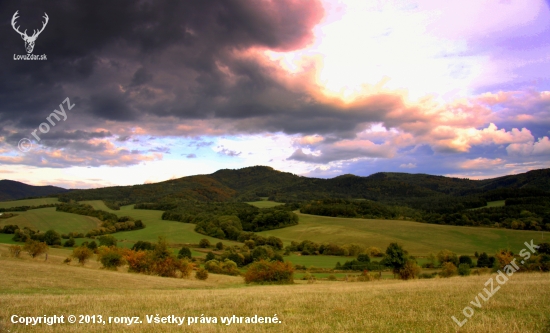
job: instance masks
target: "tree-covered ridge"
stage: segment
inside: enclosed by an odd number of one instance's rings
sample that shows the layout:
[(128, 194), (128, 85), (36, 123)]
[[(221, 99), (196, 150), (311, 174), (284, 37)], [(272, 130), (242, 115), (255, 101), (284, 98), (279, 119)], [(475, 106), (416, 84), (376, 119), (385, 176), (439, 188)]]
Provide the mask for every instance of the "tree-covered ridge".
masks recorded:
[(196, 229), (197, 232), (224, 239), (238, 239), (240, 233), (245, 231), (256, 232), (284, 227), (298, 224), (298, 216), (291, 211), (297, 206), (288, 205), (284, 205), (271, 208), (258, 208), (245, 203), (233, 202), (187, 202), (180, 204), (177, 208), (165, 211), (162, 216), (162, 220), (170, 220), (197, 224)]

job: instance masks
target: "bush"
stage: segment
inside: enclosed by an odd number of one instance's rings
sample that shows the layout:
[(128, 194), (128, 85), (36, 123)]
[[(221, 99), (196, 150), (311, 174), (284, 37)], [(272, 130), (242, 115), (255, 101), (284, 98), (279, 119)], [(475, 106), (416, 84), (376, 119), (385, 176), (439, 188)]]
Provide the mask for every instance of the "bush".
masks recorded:
[(333, 274), (329, 275), (327, 278), (327, 280), (332, 281), (336, 281), (337, 279), (335, 275)]
[(184, 246), (179, 250), (178, 254), (178, 258), (180, 259), (185, 258), (191, 259), (192, 258), (192, 254), (190, 248), (185, 246)]
[(431, 273), (433, 274), (427, 273), (421, 273), (423, 274), (419, 274), (419, 278), (422, 279), (428, 279), (433, 278), (438, 274), (436, 273)]
[(437, 258), (441, 265), (442, 265), (443, 267), (444, 263), (452, 262), (455, 267), (459, 265), (459, 260), (456, 254), (451, 251), (447, 250), (443, 250), (438, 253)]
[(218, 242), (217, 244), (216, 242), (216, 249), (219, 250), (223, 250), (224, 247), (222, 242)]
[(94, 241), (93, 241), (88, 244), (87, 245), (87, 246), (90, 250), (95, 251), (98, 247), (97, 243)]
[(463, 263), (459, 265), (458, 270), (458, 274), (461, 276), (469, 276), (471, 273), (470, 269), (470, 265), (466, 263)]
[(72, 259), (69, 257), (68, 257), (64, 259), (63, 263), (68, 264), (72, 262)]
[(106, 251), (102, 252), (99, 256), (99, 260), (102, 264), (104, 268), (109, 269), (116, 270), (116, 268), (122, 266), (125, 262), (123, 257), (119, 250), (113, 247), (114, 248), (110, 248)]
[(131, 249), (135, 251), (138, 251), (143, 250), (141, 251), (151, 250), (153, 249), (153, 245), (151, 242), (145, 241), (138, 241), (133, 245)]
[(48, 245), (61, 245), (61, 237), (56, 231), (52, 230), (48, 230), (44, 235), (44, 242)]
[(211, 251), (207, 253), (206, 258), (205, 260), (207, 261), (214, 260), (215, 258), (215, 256), (213, 252)]
[(245, 283), (258, 283), (262, 284), (266, 283), (287, 284), (293, 283), (293, 276), (294, 270), (291, 263), (276, 261), (272, 262), (261, 260), (251, 264), (244, 276)]
[(457, 275), (457, 267), (451, 262), (445, 262), (442, 266), (442, 271), (438, 274), (442, 277), (449, 277)]
[(414, 260), (410, 259), (405, 263), (404, 267), (399, 270), (398, 274), (400, 278), (404, 280), (413, 279), (417, 277), (420, 273), (421, 269), (420, 268)]
[(87, 260), (93, 255), (93, 253), (89, 248), (81, 246), (74, 249), (72, 255), (70, 255), (74, 258), (78, 259), (79, 263), (83, 266)]
[(208, 272), (218, 274), (234, 275), (236, 276), (241, 274), (238, 269), (236, 263), (226, 258), (223, 262), (216, 260), (210, 260), (205, 263), (204, 267)]
[(496, 260), (495, 257), (489, 257), (487, 253), (484, 252), (480, 254), (477, 263), (477, 267), (484, 267), (491, 268), (493, 267)]
[(208, 274), (209, 275), (207, 270), (202, 268), (198, 268), (195, 274), (195, 278), (199, 280), (206, 280), (208, 278)]
[(199, 242), (199, 247), (202, 248), (209, 248), (211, 245), (210, 241), (207, 239), (201, 239)]
[(471, 267), (475, 267), (474, 266), (472, 259), (469, 256), (463, 255), (459, 257), (459, 265), (462, 264), (468, 264), (470, 268)]
[(24, 252), (25, 251), (33, 258), (47, 252), (48, 251), (48, 247), (46, 243), (28, 239), (25, 244), (23, 248)]
[(9, 246), (9, 252), (12, 257), (19, 258), (22, 251), (22, 247), (18, 245), (13, 245)]
[(73, 239), (72, 237), (70, 238), (66, 241), (65, 242), (63, 245), (65, 247), (74, 247), (75, 243), (74, 237)]
[(117, 239), (111, 235), (104, 235), (100, 237), (99, 238), (99, 245), (102, 246), (108, 246), (106, 247), (115, 246), (116, 248), (117, 244)]

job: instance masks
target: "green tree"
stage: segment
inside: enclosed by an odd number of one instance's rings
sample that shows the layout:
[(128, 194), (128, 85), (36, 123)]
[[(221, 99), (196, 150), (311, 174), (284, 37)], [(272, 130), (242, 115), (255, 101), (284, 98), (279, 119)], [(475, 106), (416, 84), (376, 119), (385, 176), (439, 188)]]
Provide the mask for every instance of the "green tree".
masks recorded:
[(201, 239), (199, 242), (199, 247), (202, 248), (207, 248), (211, 246), (211, 244), (209, 240), (207, 239)]
[(192, 257), (192, 253), (189, 247), (185, 246), (184, 246), (179, 250), (178, 254), (178, 258), (180, 259), (185, 258), (191, 259)]
[(417, 278), (421, 271), (421, 269), (417, 264), (415, 260), (409, 259), (408, 259), (405, 264), (403, 268), (400, 269), (398, 273), (400, 278), (404, 280), (412, 279)]
[(51, 246), (54, 245), (61, 245), (61, 237), (56, 231), (52, 230), (48, 230), (44, 235), (44, 239), (43, 239), (46, 244)]
[(455, 267), (458, 266), (459, 262), (458, 256), (453, 252), (445, 249), (445, 250), (440, 251), (437, 256), (438, 260), (442, 266), (445, 262), (452, 262)]
[(395, 243), (390, 243), (386, 250), (386, 255), (384, 259), (387, 266), (391, 267), (394, 274), (398, 274), (399, 270), (403, 268), (406, 263), (408, 258), (408, 254), (399, 244)]
[(218, 242), (217, 244), (216, 242), (216, 249), (219, 250), (223, 250), (224, 247), (222, 242)]
[(461, 263), (462, 264), (466, 264), (470, 266), (468, 267), (474, 267), (473, 261), (472, 260), (469, 256), (463, 255), (459, 257), (459, 267)]
[(74, 237), (73, 239), (72, 237), (70, 238), (66, 241), (65, 242), (63, 245), (65, 247), (74, 247), (75, 243)]
[(94, 241), (90, 242), (88, 245), (87, 243), (87, 247), (91, 250), (94, 251), (96, 250), (98, 246), (96, 242)]
[(206, 261), (213, 260), (215, 259), (215, 256), (213, 252), (211, 251), (207, 253), (206, 257)]

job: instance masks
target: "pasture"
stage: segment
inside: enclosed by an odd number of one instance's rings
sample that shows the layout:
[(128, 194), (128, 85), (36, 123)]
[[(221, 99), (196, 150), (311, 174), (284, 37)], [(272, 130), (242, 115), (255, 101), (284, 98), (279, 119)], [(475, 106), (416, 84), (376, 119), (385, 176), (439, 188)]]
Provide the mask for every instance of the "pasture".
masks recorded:
[(281, 238), (286, 246), (292, 241), (300, 242), (307, 239), (319, 243), (334, 243), (340, 245), (356, 243), (365, 246), (375, 246), (383, 250), (392, 242), (396, 242), (402, 245), (411, 254), (417, 256), (426, 256), (431, 253), (436, 254), (441, 250), (448, 249), (460, 255), (472, 255), (476, 251), (480, 252), (494, 253), (498, 250), (507, 248), (513, 251), (518, 251), (524, 247), (523, 242), (532, 240), (541, 241), (541, 232), (491, 228), (438, 225), (398, 220), (383, 220), (327, 217), (297, 213), (300, 219), (298, 225), (259, 233), (265, 237), (274, 236)]
[[(546, 332), (550, 326), (550, 281), (548, 274), (532, 273), (515, 273), (487, 302), (481, 301), (482, 305), (460, 329), (450, 317), (465, 318), (462, 311), (484, 287), (489, 275), (408, 281), (388, 280), (365, 282), (320, 281), (310, 284), (299, 280), (294, 285), (274, 286), (244, 285), (242, 278), (211, 274), (207, 281), (168, 278), (97, 269), (92, 261), (84, 267), (56, 263), (63, 257), (51, 252), (49, 260), (22, 258), (6, 258), (5, 246), (0, 246), (0, 273), (3, 277), (0, 293), (0, 328), (14, 332), (109, 332), (114, 331), (137, 332), (268, 332), (462, 332)], [(101, 315), (105, 317), (139, 316), (142, 324), (66, 324), (28, 326), (12, 324), (9, 319), (14, 313), (20, 316), (69, 315)], [(181, 327), (176, 324), (148, 324), (145, 316), (205, 316), (219, 318), (223, 316), (277, 316), (281, 324), (192, 324)]]
[(49, 207), (19, 212), (14, 212), (19, 215), (6, 219), (0, 220), (0, 227), (10, 224), (13, 225), (17, 225), (22, 228), (27, 227), (44, 232), (52, 228), (60, 234), (73, 232), (85, 233), (99, 226), (100, 222), (97, 218), (63, 212), (58, 212), (55, 207)]
[(0, 202), (0, 208), (9, 208), (23, 206), (35, 206), (47, 204), (53, 204), (58, 203), (58, 199), (56, 198), (39, 198), (35, 199), (26, 199), (11, 201), (6, 201)]

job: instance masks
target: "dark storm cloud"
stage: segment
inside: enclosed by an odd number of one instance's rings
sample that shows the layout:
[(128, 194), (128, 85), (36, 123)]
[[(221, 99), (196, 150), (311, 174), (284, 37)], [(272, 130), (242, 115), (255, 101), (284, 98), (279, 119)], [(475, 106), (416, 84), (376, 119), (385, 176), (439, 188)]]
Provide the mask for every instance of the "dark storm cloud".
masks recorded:
[[(4, 47), (0, 51), (0, 58), (5, 65), (0, 68), (0, 121), (16, 128), (34, 128), (43, 118), (36, 111), (53, 108), (67, 96), (81, 99), (79, 112), (82, 116), (72, 124), (83, 127), (103, 125), (101, 121), (130, 121), (140, 119), (141, 114), (197, 119), (216, 117), (239, 119), (269, 114), (278, 110), (267, 107), (266, 102), (244, 103), (251, 94), (265, 92), (277, 86), (266, 70), (258, 63), (232, 57), (232, 51), (257, 47), (283, 51), (302, 47), (312, 39), (311, 29), (323, 16), (322, 8), (318, 1), (201, 1), (120, 1), (71, 2), (59, 1), (29, 1), (25, 2), (7, 1), (0, 3), (1, 22), (0, 35)], [(39, 28), (45, 11), (50, 19), (36, 43), (34, 54), (47, 54), (48, 61), (13, 61), (13, 53), (24, 54), (24, 44), (20, 37), (11, 27), (11, 16), (19, 9), (18, 25), (23, 29)], [(230, 88), (227, 84), (228, 74), (219, 70), (220, 63), (238, 78), (238, 83)], [(171, 74), (179, 75), (174, 83), (165, 77)], [(210, 102), (217, 97), (226, 98), (224, 103)], [(162, 98), (170, 94), (177, 94), (175, 99)], [(232, 92), (237, 100), (233, 101)]]

